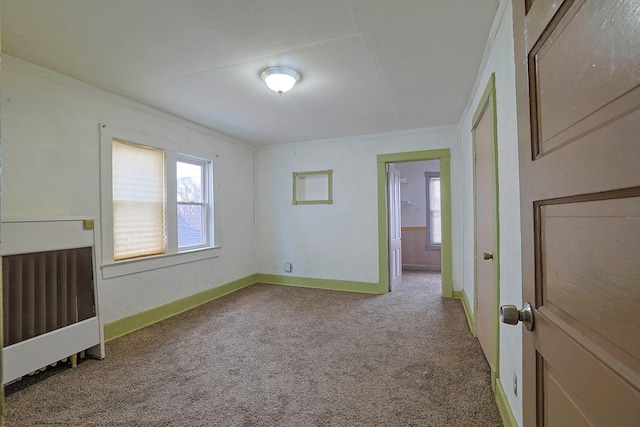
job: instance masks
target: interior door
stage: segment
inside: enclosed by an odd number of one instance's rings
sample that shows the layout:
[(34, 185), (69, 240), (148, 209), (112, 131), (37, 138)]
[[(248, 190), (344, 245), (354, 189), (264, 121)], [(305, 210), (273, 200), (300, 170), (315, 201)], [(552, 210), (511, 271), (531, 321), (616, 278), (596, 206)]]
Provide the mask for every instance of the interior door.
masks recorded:
[(532, 332), (523, 328), (523, 409), (525, 426), (637, 426), (640, 421), (640, 9), (638, 0), (513, 0), (520, 160), (523, 266), (523, 299), (532, 303), (534, 320)]
[(400, 174), (393, 164), (387, 164), (388, 195), (389, 249), (390, 290), (402, 281), (402, 260), (401, 237), (401, 205), (400, 182)]
[(496, 203), (493, 147), (494, 139), (493, 116), (493, 109), (489, 107), (488, 97), (487, 102), (481, 106), (480, 114), (474, 124), (473, 135), (475, 154), (475, 171), (476, 201), (475, 205), (476, 241), (476, 333), (487, 360), (494, 369), (495, 345), (495, 328), (497, 323), (495, 274), (494, 273), (494, 252), (495, 220), (496, 215), (495, 211)]

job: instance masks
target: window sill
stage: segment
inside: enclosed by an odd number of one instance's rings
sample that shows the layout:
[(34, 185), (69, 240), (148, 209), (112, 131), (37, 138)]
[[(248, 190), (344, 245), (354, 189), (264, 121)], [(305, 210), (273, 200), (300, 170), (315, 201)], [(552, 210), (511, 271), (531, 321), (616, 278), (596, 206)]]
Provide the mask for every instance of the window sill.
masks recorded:
[(150, 257), (106, 263), (101, 264), (102, 274), (102, 278), (106, 279), (128, 275), (177, 265), (219, 257), (221, 248), (219, 247), (210, 247), (170, 254), (166, 254)]

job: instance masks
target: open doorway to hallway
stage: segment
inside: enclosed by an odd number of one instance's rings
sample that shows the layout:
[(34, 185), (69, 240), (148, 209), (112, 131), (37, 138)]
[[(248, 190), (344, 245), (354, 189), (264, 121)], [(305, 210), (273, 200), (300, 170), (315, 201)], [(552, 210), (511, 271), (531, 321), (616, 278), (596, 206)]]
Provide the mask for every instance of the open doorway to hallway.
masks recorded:
[[(440, 159), (398, 163), (394, 165), (400, 173), (401, 233), (402, 274), (414, 280), (418, 280), (426, 284), (435, 282), (441, 283), (441, 252), (442, 242), (440, 176)], [(411, 271), (410, 277), (406, 274)]]
[[(390, 250), (391, 234), (390, 217), (389, 212), (393, 211), (390, 201), (397, 199), (389, 195), (390, 186), (389, 181), (389, 166), (409, 162), (415, 162), (431, 160), (438, 160), (440, 168), (440, 208), (441, 230), (440, 236), (441, 244), (441, 281), (442, 297), (449, 298), (454, 297), (453, 286), (453, 271), (451, 197), (451, 154), (448, 148), (430, 150), (384, 154), (377, 155), (378, 197), (378, 211), (380, 282), (382, 286), (388, 286), (390, 282), (392, 262), (391, 255), (394, 253)], [(399, 187), (397, 193), (401, 193)]]

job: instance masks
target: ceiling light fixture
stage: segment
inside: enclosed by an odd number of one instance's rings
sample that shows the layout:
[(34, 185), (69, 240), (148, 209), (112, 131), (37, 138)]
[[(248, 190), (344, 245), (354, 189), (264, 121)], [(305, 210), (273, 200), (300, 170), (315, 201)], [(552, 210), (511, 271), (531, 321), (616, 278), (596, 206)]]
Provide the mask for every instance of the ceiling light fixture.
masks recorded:
[(273, 67), (265, 69), (261, 74), (261, 77), (269, 89), (281, 94), (290, 90), (301, 80), (301, 75), (295, 70), (283, 67)]

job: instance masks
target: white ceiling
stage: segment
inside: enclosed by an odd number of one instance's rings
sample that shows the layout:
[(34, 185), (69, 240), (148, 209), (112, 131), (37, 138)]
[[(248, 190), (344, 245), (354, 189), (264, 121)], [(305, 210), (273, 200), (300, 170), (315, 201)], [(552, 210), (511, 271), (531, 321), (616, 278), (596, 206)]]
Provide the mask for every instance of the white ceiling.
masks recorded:
[[(107, 0), (1, 0), (1, 51), (257, 145), (262, 145), (457, 124), (471, 92), (499, 0)], [(291, 66), (303, 73), (302, 81), (290, 92), (280, 96), (268, 90), (258, 76), (264, 68), (276, 65)]]

